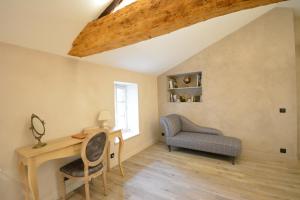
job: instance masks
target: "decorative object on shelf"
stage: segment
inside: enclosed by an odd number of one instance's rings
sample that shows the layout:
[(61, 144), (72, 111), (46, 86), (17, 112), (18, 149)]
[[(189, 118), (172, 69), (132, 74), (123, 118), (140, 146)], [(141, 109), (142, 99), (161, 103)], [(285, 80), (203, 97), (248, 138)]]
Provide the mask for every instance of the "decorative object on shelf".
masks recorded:
[(185, 76), (183, 79), (184, 84), (186, 84), (186, 85), (190, 83), (191, 83), (191, 76)]
[(98, 118), (99, 123), (100, 121), (100, 128), (111, 129), (111, 127), (109, 125), (108, 121), (112, 119), (111, 113), (109, 111), (105, 110), (104, 110), (100, 112)]
[(186, 102), (186, 98), (184, 96), (180, 96), (180, 102)]
[(40, 148), (45, 146), (47, 144), (42, 142), (41, 143), (41, 139), (45, 134), (45, 122), (39, 118), (36, 114), (32, 114), (31, 117), (31, 125), (30, 130), (31, 130), (33, 135), (38, 142), (37, 144), (32, 147), (35, 148)]

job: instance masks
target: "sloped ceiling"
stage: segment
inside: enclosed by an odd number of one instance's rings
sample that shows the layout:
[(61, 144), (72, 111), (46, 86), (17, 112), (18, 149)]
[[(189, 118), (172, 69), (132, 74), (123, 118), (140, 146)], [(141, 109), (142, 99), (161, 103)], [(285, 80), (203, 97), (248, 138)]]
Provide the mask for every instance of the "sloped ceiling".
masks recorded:
[[(112, 0), (77, 0), (73, 1), (63, 0), (53, 0), (49, 1), (41, 0), (1, 0), (0, 5), (0, 22), (1, 26), (0, 37), (0, 41), (68, 57), (67, 53), (71, 46), (72, 42), (77, 35), (88, 22), (98, 17), (101, 13)], [(275, 7), (288, 7), (293, 9), (296, 15), (300, 16), (300, 0), (292, 0), (285, 2), (271, 5), (238, 12), (206, 21), (174, 32), (166, 35), (125, 47), (80, 59), (107, 66), (122, 68), (134, 71), (151, 74), (159, 74), (169, 69), (231, 33)]]

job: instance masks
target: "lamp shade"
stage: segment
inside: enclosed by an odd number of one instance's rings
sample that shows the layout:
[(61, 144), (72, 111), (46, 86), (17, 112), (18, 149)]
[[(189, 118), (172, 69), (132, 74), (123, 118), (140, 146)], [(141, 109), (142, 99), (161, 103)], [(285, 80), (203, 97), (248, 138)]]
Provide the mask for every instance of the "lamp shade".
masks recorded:
[(104, 121), (112, 119), (111, 113), (110, 112), (105, 110), (106, 111), (102, 111), (99, 113), (98, 120), (99, 121)]

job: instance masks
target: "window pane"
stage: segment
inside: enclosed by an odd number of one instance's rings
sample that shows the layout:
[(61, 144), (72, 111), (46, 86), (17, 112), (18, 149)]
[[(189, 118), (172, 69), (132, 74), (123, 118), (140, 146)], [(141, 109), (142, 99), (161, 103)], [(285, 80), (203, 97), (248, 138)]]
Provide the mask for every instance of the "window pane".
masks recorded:
[(126, 88), (122, 87), (117, 87), (116, 92), (117, 92), (116, 96), (117, 94), (117, 101), (120, 102), (125, 102), (126, 98), (125, 100), (126, 96)]
[(119, 128), (125, 129), (127, 128), (126, 115), (126, 87), (122, 86), (116, 85), (116, 126)]
[(117, 118), (117, 127), (122, 128), (126, 128), (126, 105), (125, 103), (121, 103), (117, 102), (117, 114), (116, 112)]

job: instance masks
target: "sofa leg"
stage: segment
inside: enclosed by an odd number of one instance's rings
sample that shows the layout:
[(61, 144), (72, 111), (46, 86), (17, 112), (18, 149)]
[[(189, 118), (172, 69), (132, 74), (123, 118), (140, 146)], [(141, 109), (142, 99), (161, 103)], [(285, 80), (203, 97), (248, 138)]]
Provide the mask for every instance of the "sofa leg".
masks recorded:
[(235, 157), (232, 157), (231, 162), (232, 160), (232, 165), (235, 165)]
[(171, 152), (171, 146), (169, 144), (168, 147), (169, 152)]

